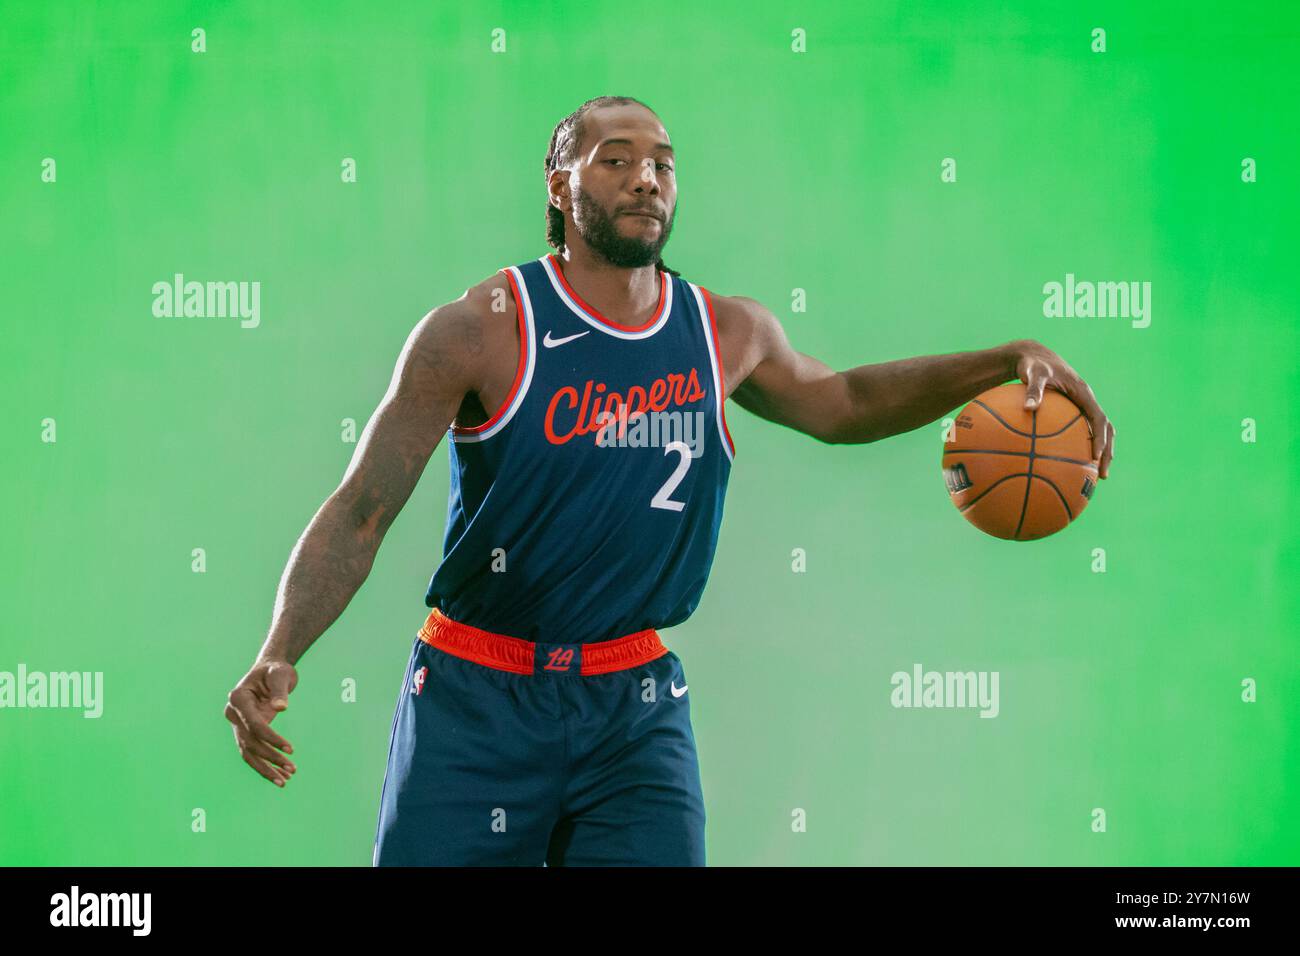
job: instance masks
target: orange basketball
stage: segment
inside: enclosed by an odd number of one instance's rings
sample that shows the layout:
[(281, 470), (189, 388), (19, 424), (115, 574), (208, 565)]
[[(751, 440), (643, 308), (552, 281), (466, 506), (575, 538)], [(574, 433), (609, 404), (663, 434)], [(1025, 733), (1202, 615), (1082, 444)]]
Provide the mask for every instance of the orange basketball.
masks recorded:
[(1037, 410), (1024, 409), (1026, 385), (1009, 382), (982, 393), (963, 409), (946, 437), (942, 458), (943, 475), (954, 504), (967, 520), (990, 535), (1011, 540), (1032, 540), (1056, 533), (1080, 515), (1091, 499), (1098, 480), (1098, 462), (1092, 457), (1090, 425), (1080, 409), (1063, 394), (1048, 387)]

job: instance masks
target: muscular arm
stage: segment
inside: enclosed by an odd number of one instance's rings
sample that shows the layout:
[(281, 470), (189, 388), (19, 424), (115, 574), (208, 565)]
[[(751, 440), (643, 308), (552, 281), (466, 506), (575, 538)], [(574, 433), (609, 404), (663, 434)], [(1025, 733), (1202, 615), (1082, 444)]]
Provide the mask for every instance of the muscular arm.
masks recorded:
[(1094, 435), (1093, 455), (1101, 460), (1100, 475), (1105, 479), (1113, 451), (1114, 429), (1097, 403), (1090, 387), (1055, 353), (1033, 340), (1018, 340), (984, 350), (915, 357), (836, 371), (817, 359), (793, 350), (777, 318), (757, 301), (742, 297), (718, 298), (719, 320), (731, 333), (719, 332), (741, 355), (742, 378), (732, 394), (738, 404), (761, 417), (795, 429), (827, 443), (869, 443), (926, 425), (994, 386), (1019, 377), (1027, 383), (1027, 407), (1040, 399), (1047, 385), (1066, 393), (1086, 414)]
[(383, 537), (412, 492), (430, 456), (457, 413), (466, 394), (479, 388), (485, 360), (477, 287), (461, 299), (430, 312), (411, 332), (397, 362), (388, 390), (369, 421), (341, 483), (321, 506), (294, 547), (279, 585), (270, 631), (253, 666), (229, 694), (223, 715), (231, 723), (242, 759), (263, 777), (282, 788), (296, 770), (291, 743), (269, 726), (275, 715), (288, 708), (288, 696), (298, 682), (294, 664), (342, 612), (367, 577)]
[(339, 616), (368, 576), (382, 539), (411, 494), (428, 461), (457, 412), (466, 393), (476, 386), (482, 339), (468, 297), (433, 310), (412, 330), (398, 359), (389, 388), (367, 424), (341, 482), (316, 513), (293, 549), (279, 585), (270, 632), (257, 660), (282, 660), (293, 664)]

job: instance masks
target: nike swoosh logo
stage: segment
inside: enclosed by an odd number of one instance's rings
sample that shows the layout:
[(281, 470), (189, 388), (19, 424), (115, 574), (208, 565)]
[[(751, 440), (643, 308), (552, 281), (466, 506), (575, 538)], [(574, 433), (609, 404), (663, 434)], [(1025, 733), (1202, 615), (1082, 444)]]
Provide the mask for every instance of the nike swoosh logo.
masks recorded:
[(675, 686), (675, 681), (670, 683), (670, 689), (672, 694), (675, 698), (679, 698), (686, 693), (688, 689), (688, 685), (684, 685), (679, 689)]
[(573, 334), (562, 338), (554, 339), (551, 336), (550, 329), (545, 334), (543, 341), (543, 345), (548, 348), (552, 348), (566, 343), (579, 337), (589, 334), (589, 330)]

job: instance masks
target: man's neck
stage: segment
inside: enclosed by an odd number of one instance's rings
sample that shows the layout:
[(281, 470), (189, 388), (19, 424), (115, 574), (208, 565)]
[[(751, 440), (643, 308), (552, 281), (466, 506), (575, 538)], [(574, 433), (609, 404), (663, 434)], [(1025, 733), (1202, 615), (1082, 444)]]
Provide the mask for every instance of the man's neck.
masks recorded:
[(649, 317), (659, 302), (661, 279), (656, 265), (633, 268), (617, 267), (585, 250), (579, 250), (566, 247), (565, 251), (554, 253), (565, 279), (583, 300), (607, 317), (622, 324), (635, 325)]

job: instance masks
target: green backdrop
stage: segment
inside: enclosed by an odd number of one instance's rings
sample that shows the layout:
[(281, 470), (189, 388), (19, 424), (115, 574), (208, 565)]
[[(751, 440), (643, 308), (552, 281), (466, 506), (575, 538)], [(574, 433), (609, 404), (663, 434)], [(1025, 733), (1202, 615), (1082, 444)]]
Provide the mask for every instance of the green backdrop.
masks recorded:
[[(4, 539), (0, 670), (103, 672), (104, 712), (94, 720), (73, 709), (0, 709), (0, 864), (369, 864), (394, 700), (441, 544), (447, 487), (446, 444), (440, 446), (354, 603), (299, 664), (301, 683), (275, 726), (295, 743), (298, 774), (282, 792), (243, 765), (221, 709), (263, 640), (288, 552), (351, 458), (342, 421), (365, 425), (413, 323), (498, 269), (545, 253), (543, 159), (554, 123), (591, 95), (635, 95), (657, 109), (678, 151), (679, 215), (665, 261), (714, 293), (755, 297), (779, 315), (795, 347), (838, 368), (1036, 337), (1087, 378), (1119, 430), (1114, 468), (1077, 524), (1038, 543), (1009, 543), (979, 534), (952, 508), (941, 476), (939, 423), (874, 445), (831, 447), (728, 407), (737, 453), (713, 578), (694, 617), (664, 635), (686, 664), (702, 766), (710, 864), (1294, 864), (1300, 862), (1297, 666), (1296, 355), (1298, 23), (1293, 5), (966, 3), (666, 3), (643, 9), (573, 3), (349, 4), (314, 2), (235, 4), (3, 3), (0, 38), (0, 191), (5, 293), (2, 387)], [(891, 675), (913, 667), (1000, 673), (1000, 715), (891, 707)], [(261, 283), (260, 320), (155, 317), (152, 285), (174, 277)], [(1151, 320), (1044, 317), (1043, 285), (1078, 279), (1152, 282)]]

